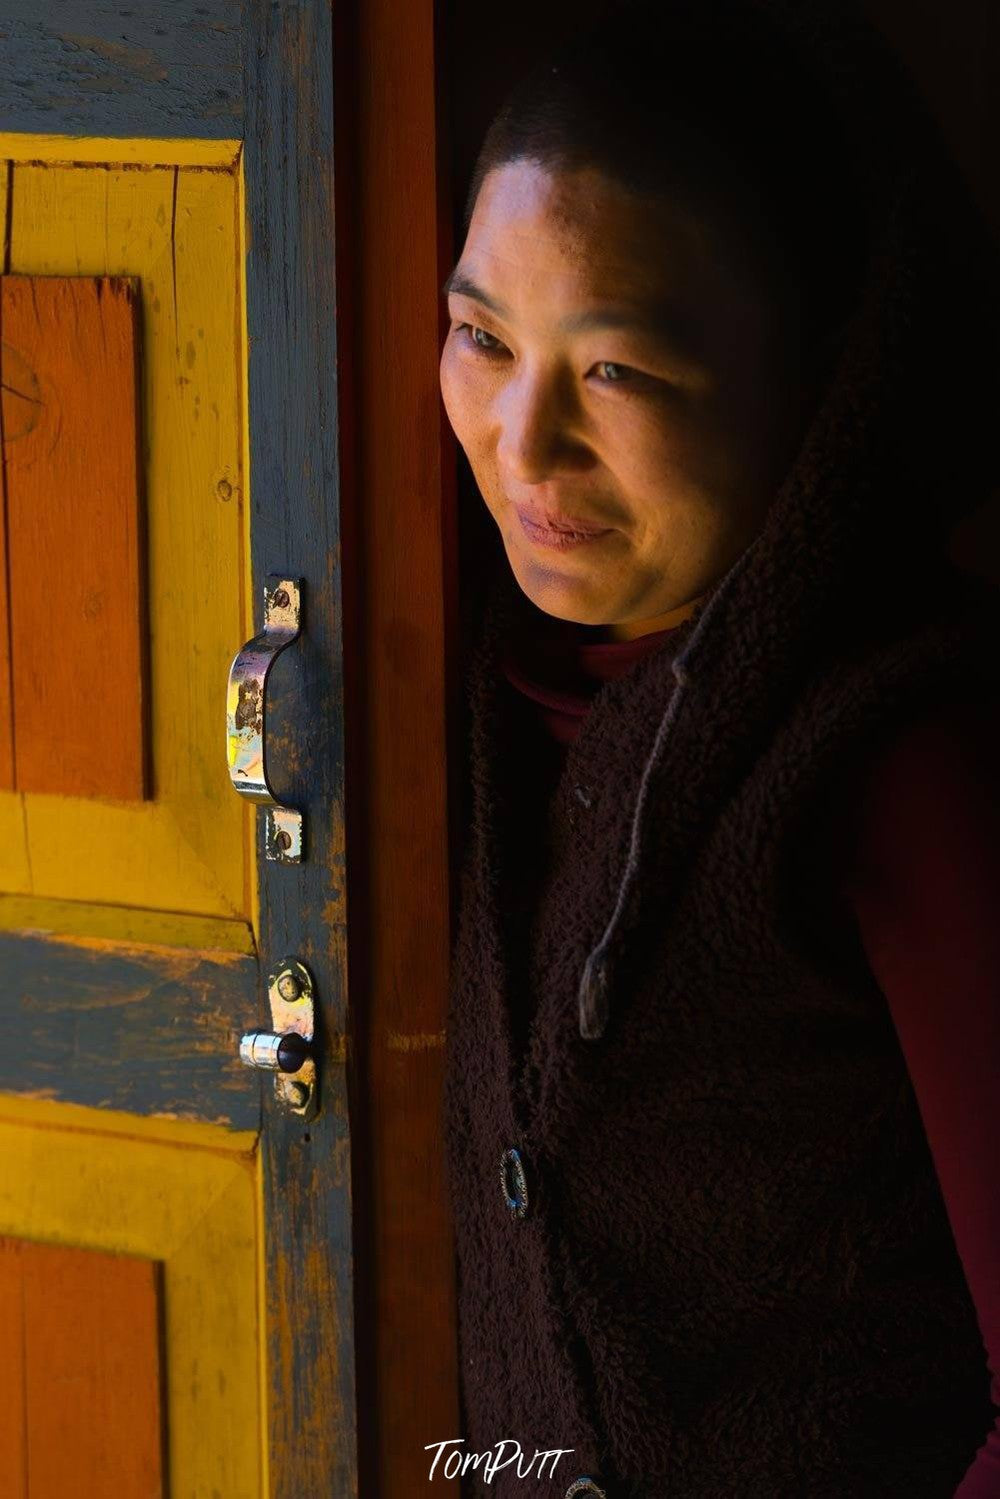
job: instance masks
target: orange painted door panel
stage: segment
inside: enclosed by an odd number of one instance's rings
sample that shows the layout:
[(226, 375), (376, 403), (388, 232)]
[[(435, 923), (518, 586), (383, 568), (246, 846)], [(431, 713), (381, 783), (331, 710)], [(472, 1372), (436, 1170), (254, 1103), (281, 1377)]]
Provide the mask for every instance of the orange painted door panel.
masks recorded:
[(7, 1499), (50, 1499), (56, 1495), (118, 1493), (140, 1499), (164, 1499), (164, 1429), (162, 1391), (162, 1287), (157, 1261), (0, 1237), (0, 1367), (4, 1372), (4, 1397), (0, 1405), (0, 1452), (4, 1453), (0, 1490)]

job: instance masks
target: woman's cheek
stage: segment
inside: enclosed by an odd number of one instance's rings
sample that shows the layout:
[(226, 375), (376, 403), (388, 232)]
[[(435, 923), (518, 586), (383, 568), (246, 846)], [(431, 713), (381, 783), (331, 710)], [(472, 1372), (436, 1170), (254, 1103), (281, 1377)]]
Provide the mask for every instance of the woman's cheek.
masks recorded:
[(461, 424), (460, 403), (453, 358), (449, 343), (445, 343), (439, 366), (439, 380), (442, 399), (449, 422), (456, 436), (461, 441), (460, 429)]
[(482, 445), (482, 435), (484, 428), (484, 415), (482, 402), (460, 361), (446, 346), (440, 367), (440, 380), (442, 396), (448, 418), (457, 439), (472, 462), (474, 451)]
[(445, 345), (440, 365), (440, 380), (442, 395), (449, 420), (460, 441), (464, 443), (464, 435), (470, 426), (469, 413), (472, 394), (467, 370), (463, 368), (461, 361), (449, 340)]
[(683, 414), (657, 424), (647, 432), (645, 442), (636, 442), (635, 451), (641, 453), (644, 470), (648, 476), (658, 475), (669, 480), (679, 492), (725, 489), (730, 485), (732, 474), (732, 456), (730, 435), (720, 429), (705, 413), (691, 408)]
[(691, 433), (675, 429), (648, 417), (636, 414), (633, 421), (620, 420), (613, 442), (605, 443), (605, 463), (618, 477), (624, 491), (637, 495), (655, 495), (662, 489), (666, 480), (677, 480), (690, 472), (695, 453)]

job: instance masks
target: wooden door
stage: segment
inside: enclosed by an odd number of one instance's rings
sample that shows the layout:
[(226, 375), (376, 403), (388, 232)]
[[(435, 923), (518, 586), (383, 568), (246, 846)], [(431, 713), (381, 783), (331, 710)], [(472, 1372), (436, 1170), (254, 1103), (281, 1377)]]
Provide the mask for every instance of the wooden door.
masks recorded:
[[(6, 1043), (0, 1051), (0, 1490), (5, 1498), (296, 1499), (357, 1494), (350, 1113), (348, 1099), (336, 234), (334, 214), (334, 45), (330, 7), (319, 0), (276, 6), (257, 0), (72, 0), (60, 5), (6, 4), (0, 87), (0, 359), (3, 504), (0, 531), (0, 1011)], [(302, 580), (302, 631), (274, 665), (267, 704), (269, 768), (278, 797), (304, 812), (306, 857), (299, 863), (266, 856), (263, 812), (232, 790), (225, 746), (227, 672), (235, 653), (261, 626), (265, 578)], [(270, 1077), (240, 1064), (240, 1035), (270, 1025), (266, 975), (287, 956), (304, 964), (316, 988), (320, 1112), (309, 1121), (279, 1106)]]

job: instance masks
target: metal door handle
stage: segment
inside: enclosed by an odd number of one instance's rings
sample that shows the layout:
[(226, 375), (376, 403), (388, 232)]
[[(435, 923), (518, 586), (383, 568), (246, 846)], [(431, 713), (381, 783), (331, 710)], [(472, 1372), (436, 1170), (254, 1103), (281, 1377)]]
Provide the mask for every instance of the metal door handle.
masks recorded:
[(244, 645), (234, 658), (229, 673), (227, 696), (227, 757), (232, 784), (239, 794), (266, 807), (266, 858), (285, 863), (300, 863), (303, 858), (303, 813), (278, 802), (269, 786), (265, 760), (266, 694), (268, 676), (278, 654), (298, 636), (300, 627), (300, 581), (270, 575), (265, 579), (263, 631)]

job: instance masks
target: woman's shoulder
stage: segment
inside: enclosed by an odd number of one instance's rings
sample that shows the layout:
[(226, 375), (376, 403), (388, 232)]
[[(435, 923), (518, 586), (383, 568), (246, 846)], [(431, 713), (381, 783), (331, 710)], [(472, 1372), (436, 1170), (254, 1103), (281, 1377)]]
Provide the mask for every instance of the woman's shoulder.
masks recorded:
[(901, 791), (916, 778), (932, 774), (934, 764), (976, 755), (978, 745), (989, 748), (1000, 710), (1000, 588), (949, 568), (930, 575), (901, 602), (889, 593), (882, 607), (851, 611), (825, 629), (774, 737), (773, 755), (792, 764), (801, 776), (803, 799), (819, 796), (827, 805), (838, 801), (842, 789), (851, 801), (857, 800), (859, 779)]
[(959, 858), (981, 863), (983, 848), (992, 847), (1000, 858), (1000, 693), (993, 688), (977, 692), (967, 687), (923, 702), (886, 733), (856, 769), (840, 831), (838, 861), (848, 887), (913, 872), (931, 858), (943, 872)]

